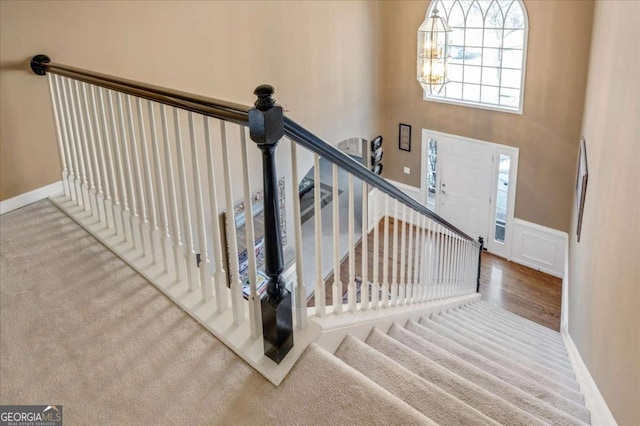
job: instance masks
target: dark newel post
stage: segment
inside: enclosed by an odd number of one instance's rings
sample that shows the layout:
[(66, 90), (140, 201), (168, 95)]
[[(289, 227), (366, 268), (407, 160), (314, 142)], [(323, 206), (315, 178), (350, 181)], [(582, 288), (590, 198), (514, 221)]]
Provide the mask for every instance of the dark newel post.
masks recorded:
[(285, 287), (285, 283), (281, 276), (283, 268), (283, 259), (278, 190), (277, 179), (274, 154), (278, 143), (284, 134), (283, 110), (281, 106), (276, 106), (273, 96), (274, 90), (272, 86), (266, 85), (260, 85), (254, 92), (257, 97), (254, 108), (249, 111), (249, 118), (250, 136), (262, 152), (263, 164), (264, 210), (264, 218), (265, 272), (268, 278), (266, 295), (261, 301), (264, 348), (265, 355), (279, 364), (284, 358), (293, 346), (292, 298), (290, 293)]
[(478, 240), (479, 244), (480, 244), (479, 251), (478, 263), (477, 278), (477, 285), (476, 292), (478, 292), (479, 294), (480, 286), (481, 265), (481, 260), (482, 252), (484, 248), (484, 241), (482, 236), (480, 236)]

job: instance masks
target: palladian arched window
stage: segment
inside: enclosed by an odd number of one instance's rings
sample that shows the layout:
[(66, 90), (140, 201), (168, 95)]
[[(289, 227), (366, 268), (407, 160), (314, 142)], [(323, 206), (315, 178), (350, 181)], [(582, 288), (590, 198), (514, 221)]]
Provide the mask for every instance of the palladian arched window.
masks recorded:
[(521, 0), (433, 0), (427, 12), (429, 17), (436, 6), (440, 16), (446, 19), (452, 30), (450, 34), (449, 63), (448, 74), (449, 82), (437, 93), (425, 94), (424, 99), (517, 113), (522, 113), (525, 73), (528, 20), (526, 10)]

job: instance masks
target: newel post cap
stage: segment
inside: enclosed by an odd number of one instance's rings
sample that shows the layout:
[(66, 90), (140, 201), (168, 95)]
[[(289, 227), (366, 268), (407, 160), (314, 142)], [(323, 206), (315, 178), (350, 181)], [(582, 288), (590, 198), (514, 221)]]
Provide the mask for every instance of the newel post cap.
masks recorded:
[(250, 138), (260, 145), (275, 145), (284, 135), (284, 121), (283, 110), (281, 106), (277, 106), (273, 97), (275, 90), (271, 85), (264, 84), (257, 87), (254, 92), (257, 97), (254, 108), (249, 111), (249, 118)]

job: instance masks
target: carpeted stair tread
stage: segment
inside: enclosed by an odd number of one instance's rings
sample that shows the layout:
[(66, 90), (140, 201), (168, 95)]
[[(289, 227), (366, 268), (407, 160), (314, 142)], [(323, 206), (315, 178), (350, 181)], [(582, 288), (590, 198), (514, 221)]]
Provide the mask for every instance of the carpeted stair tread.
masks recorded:
[(482, 309), (478, 303), (471, 303), (460, 310), (479, 319), (488, 326), (496, 327), (500, 330), (504, 329), (518, 337), (530, 338), (535, 342), (543, 343), (559, 353), (563, 355), (567, 354), (564, 342), (559, 332), (548, 329), (550, 333), (556, 333), (553, 335), (539, 332), (536, 328), (518, 322), (510, 318), (503, 317), (495, 312)]
[(555, 343), (551, 343), (543, 338), (539, 338), (535, 335), (529, 334), (526, 329), (518, 329), (517, 325), (513, 330), (513, 323), (509, 320), (501, 320), (493, 318), (489, 315), (482, 315), (476, 312), (472, 312), (466, 308), (461, 308), (446, 310), (445, 313), (453, 314), (462, 321), (468, 321), (473, 324), (480, 326), (489, 331), (494, 333), (498, 332), (500, 336), (507, 336), (525, 347), (528, 342), (535, 342), (534, 349), (540, 349), (541, 345), (544, 349), (543, 354), (551, 351), (553, 356), (564, 362), (568, 359), (566, 351), (558, 347)]
[(559, 344), (555, 342), (551, 342), (547, 339), (530, 333), (525, 329), (516, 325), (510, 321), (498, 319), (490, 315), (483, 314), (473, 311), (466, 307), (459, 309), (454, 309), (447, 312), (458, 315), (468, 319), (475, 324), (480, 324), (494, 333), (498, 333), (513, 339), (523, 344), (537, 348), (554, 355), (557, 360), (568, 364), (568, 355), (565, 349)]
[(529, 329), (534, 330), (553, 339), (558, 339), (558, 332), (550, 329), (542, 325), (503, 309), (489, 302), (481, 300), (474, 304), (476, 309), (481, 309), (488, 313), (516, 322)]
[(438, 315), (433, 314), (430, 318), (442, 325), (457, 331), (464, 330), (465, 335), (474, 337), (485, 342), (489, 342), (536, 361), (547, 368), (556, 372), (560, 373), (573, 380), (575, 376), (567, 357), (562, 357), (553, 353), (543, 349), (524, 344), (519, 341), (497, 331), (486, 328), (483, 324), (474, 321), (458, 313), (451, 311), (446, 312), (442, 312)]
[(382, 332), (375, 328), (370, 334), (366, 341), (368, 345), (385, 355), (424, 379), (434, 384), (451, 395), (461, 400), (489, 417), (502, 424), (513, 425), (528, 425), (545, 424), (534, 416), (536, 412), (535, 408), (543, 403), (531, 396), (520, 392), (521, 399), (513, 398), (515, 402), (526, 406), (527, 411), (517, 407), (506, 400), (443, 367)]
[(476, 326), (448, 314), (443, 313), (436, 315), (432, 315), (429, 320), (438, 324), (481, 345), (490, 346), (493, 348), (501, 348), (497, 351), (512, 354), (519, 354), (524, 358), (534, 361), (539, 365), (538, 369), (558, 381), (564, 384), (575, 382), (575, 374), (571, 371), (553, 362), (547, 357), (540, 356), (537, 352), (523, 349), (511, 340), (505, 337), (501, 337), (488, 333), (480, 326)]
[(562, 374), (533, 358), (511, 350), (511, 349), (492, 341), (488, 340), (465, 328), (444, 320), (440, 317), (431, 316), (432, 318), (422, 317), (418, 324), (422, 327), (435, 331), (438, 335), (475, 352), (517, 373), (522, 374), (553, 388), (564, 389), (580, 392), (579, 386), (575, 380)]
[(539, 324), (518, 316), (503, 315), (503, 309), (496, 306), (486, 301), (481, 300), (469, 304), (465, 306), (465, 310), (475, 313), (481, 316), (498, 322), (507, 324), (516, 330), (543, 339), (548, 342), (555, 345), (562, 352), (566, 352), (563, 339), (559, 332), (543, 326)]
[(559, 332), (550, 328), (537, 323), (508, 311), (485, 300), (479, 300), (468, 304), (464, 307), (470, 311), (508, 322), (516, 329), (521, 329), (527, 332), (546, 339), (550, 342), (558, 345), (561, 349), (566, 351), (562, 337)]
[(530, 406), (535, 405), (535, 401), (544, 402), (562, 412), (573, 415), (570, 419), (583, 419), (588, 422), (589, 412), (582, 404), (571, 400), (550, 390), (536, 382), (507, 370), (499, 371), (490, 371), (476, 366), (405, 329), (393, 323), (387, 335), (444, 368), (523, 409)]
[(347, 335), (335, 352), (335, 356), (363, 374), (383, 388), (417, 410), (430, 419), (442, 426), (474, 425), (497, 425), (498, 423), (456, 398), (443, 391), (434, 385), (426, 381), (356, 338)]
[(406, 326), (407, 330), (449, 352), (454, 354), (478, 367), (482, 368), (506, 381), (524, 389), (520, 384), (523, 379), (528, 382), (531, 389), (548, 389), (579, 403), (583, 403), (583, 397), (576, 385), (572, 388), (557, 382), (533, 369), (528, 368), (514, 361), (491, 352), (488, 358), (475, 352), (475, 348), (482, 348), (481, 346), (466, 340), (433, 322), (423, 318), (420, 324), (410, 321)]
[[(379, 425), (398, 424), (405, 422), (414, 425), (437, 426), (437, 423), (428, 418), (395, 396), (381, 388), (363, 375), (356, 371), (316, 344), (311, 344), (305, 351), (287, 378), (277, 389), (285, 394), (290, 393), (288, 398), (291, 402), (305, 399), (314, 403), (300, 405), (300, 409), (307, 405), (314, 406), (311, 410), (306, 406), (304, 413), (299, 409), (298, 420), (304, 419), (305, 424), (346, 424), (345, 416), (349, 416), (349, 424), (359, 424), (364, 425), (375, 424)], [(257, 416), (246, 422), (239, 419), (252, 418), (248, 414), (242, 415), (235, 414), (235, 422), (233, 418), (227, 419), (234, 424), (254, 424), (266, 421), (265, 412), (255, 411)], [(297, 409), (293, 406), (281, 409), (292, 411), (288, 419), (280, 419), (285, 423), (294, 425), (293, 415)], [(249, 408), (243, 401), (236, 407), (241, 413), (244, 407)], [(275, 414), (273, 419), (277, 419), (279, 414)]]

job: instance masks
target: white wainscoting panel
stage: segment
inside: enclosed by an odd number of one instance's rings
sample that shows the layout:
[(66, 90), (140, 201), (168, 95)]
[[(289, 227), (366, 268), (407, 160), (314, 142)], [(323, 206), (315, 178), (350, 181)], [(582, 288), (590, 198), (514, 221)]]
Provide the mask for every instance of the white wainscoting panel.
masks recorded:
[(6, 213), (47, 198), (57, 196), (63, 193), (64, 190), (62, 181), (58, 181), (46, 186), (24, 193), (3, 201), (0, 201), (0, 214)]
[(512, 241), (511, 260), (515, 262), (552, 275), (563, 279), (565, 268), (565, 252), (566, 242), (568, 237), (567, 233), (515, 218), (514, 223)]

